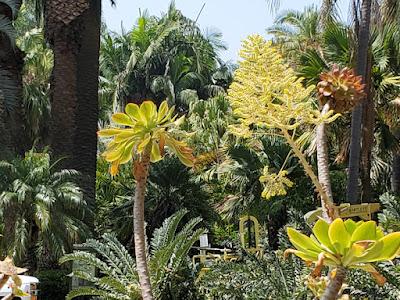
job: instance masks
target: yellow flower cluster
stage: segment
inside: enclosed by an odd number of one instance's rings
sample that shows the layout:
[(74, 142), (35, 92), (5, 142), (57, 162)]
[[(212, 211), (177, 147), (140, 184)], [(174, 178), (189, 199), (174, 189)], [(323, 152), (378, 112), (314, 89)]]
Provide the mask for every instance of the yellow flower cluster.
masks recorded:
[(331, 112), (324, 117), (322, 117), (318, 109), (310, 100), (311, 93), (316, 89), (313, 85), (305, 89), (302, 84), (302, 79), (297, 77), (294, 71), (283, 59), (279, 52), (271, 43), (266, 41), (260, 35), (253, 35), (243, 42), (243, 48), (240, 53), (242, 60), (239, 65), (239, 67), (235, 73), (234, 80), (227, 95), (234, 109), (234, 113), (240, 118), (240, 124), (232, 129), (233, 132), (244, 137), (249, 137), (250, 133), (249, 129), (255, 127), (291, 130), (295, 129), (303, 124), (318, 124), (325, 120), (325, 122), (331, 122), (337, 117)]
[(260, 182), (264, 184), (264, 189), (262, 193), (262, 197), (266, 198), (267, 200), (275, 196), (283, 196), (287, 194), (286, 189), (293, 186), (293, 182), (287, 178), (287, 171), (281, 170), (277, 173), (269, 173), (268, 167), (265, 167), (263, 174), (260, 178)]

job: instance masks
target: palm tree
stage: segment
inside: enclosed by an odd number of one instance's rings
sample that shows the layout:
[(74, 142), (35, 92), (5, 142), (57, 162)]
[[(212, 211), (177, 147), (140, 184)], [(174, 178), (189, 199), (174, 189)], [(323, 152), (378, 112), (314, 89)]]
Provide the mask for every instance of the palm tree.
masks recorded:
[(177, 116), (173, 117), (175, 107), (168, 108), (167, 100), (161, 103), (158, 112), (156, 104), (150, 101), (145, 101), (139, 106), (130, 102), (125, 109), (125, 113), (117, 113), (113, 115), (112, 119), (114, 123), (129, 128), (112, 128), (99, 131), (100, 136), (113, 138), (103, 155), (107, 161), (112, 163), (110, 169), (110, 173), (114, 175), (118, 173), (119, 165), (128, 163), (133, 158), (133, 172), (136, 182), (133, 213), (134, 221), (134, 231), (135, 253), (140, 285), (143, 299), (148, 300), (153, 299), (153, 295), (150, 280), (147, 261), (145, 236), (144, 221), (144, 204), (150, 162), (156, 162), (163, 159), (165, 146), (176, 155), (182, 163), (189, 167), (193, 166), (194, 160), (191, 149), (187, 147), (186, 143), (178, 140), (174, 138), (174, 133), (170, 131), (182, 124), (183, 118), (176, 120)]
[(50, 135), (53, 156), (56, 160), (61, 157), (65, 158), (59, 166), (61, 168), (70, 168), (78, 170), (82, 175), (80, 182), (84, 195), (90, 205), (94, 205), (97, 144), (98, 94), (98, 78), (101, 11), (101, 0), (81, 0), (67, 3), (61, 0), (32, 0), (36, 9), (36, 13), (44, 19), (46, 40), (53, 51), (54, 57), (54, 64), (52, 72), (50, 88), (51, 116), (52, 125)]
[[(354, 110), (352, 114), (350, 147), (349, 162), (349, 171), (347, 189), (347, 201), (350, 203), (359, 203), (358, 187), (361, 143), (361, 129), (362, 121), (363, 105), (358, 105)], [(361, 15), (360, 26), (358, 36), (357, 54), (356, 73), (362, 77), (365, 84), (368, 80), (367, 76), (368, 74), (368, 54), (370, 47), (370, 32), (371, 10), (371, 0), (363, 0), (361, 8)], [(366, 98), (368, 98), (369, 91), (368, 90)]]
[(12, 23), (16, 18), (21, 4), (21, 0), (1, 0), (0, 3), (0, 115), (1, 119), (0, 130), (0, 147), (3, 157), (6, 152), (22, 154), (25, 149), (25, 142), (22, 124), (22, 105), (21, 101), (22, 87), (21, 75), (23, 62), (23, 55), (19, 48), (15, 46), (16, 33)]
[(49, 143), (49, 133), (50, 125), (48, 121), (50, 118), (50, 83), (51, 72), (53, 65), (53, 56), (51, 50), (48, 49), (44, 38), (43, 27), (35, 18), (35, 9), (31, 2), (25, 2), (21, 8), (15, 26), (18, 33), (17, 43), (21, 50), (25, 53), (24, 66), (22, 78), (23, 82), (23, 97), (24, 119), (30, 140), (30, 146), (43, 147)]
[[(48, 154), (29, 151), (23, 159), (17, 158), (10, 162), (0, 161), (1, 192), (0, 197), (1, 217), (4, 228), (2, 233), (1, 250), (3, 254), (10, 254), (18, 261), (30, 261), (34, 270), (37, 264), (50, 263), (55, 263), (60, 256), (71, 250), (74, 243), (86, 237), (90, 232), (83, 219), (89, 214), (79, 188), (73, 181), (77, 178), (78, 172), (71, 170), (54, 171), (56, 165), (50, 165), (50, 159)], [(36, 249), (36, 253), (31, 253)]]
[[(214, 74), (225, 66), (218, 60), (218, 51), (225, 48), (219, 33), (213, 32), (202, 33), (195, 22), (183, 16), (172, 2), (167, 13), (160, 18), (149, 16), (146, 12), (141, 15), (133, 29), (129, 32), (118, 35), (106, 32), (103, 36), (102, 49), (104, 53), (101, 58), (101, 74), (103, 78), (102, 88), (108, 95), (112, 95), (114, 111), (117, 111), (127, 103), (132, 102), (140, 104), (143, 100), (152, 99), (158, 103), (167, 98), (170, 105), (176, 105), (178, 110), (186, 111), (190, 101), (209, 97), (224, 92), (220, 78), (214, 78)], [(111, 58), (121, 55), (119, 59), (125, 66)]]

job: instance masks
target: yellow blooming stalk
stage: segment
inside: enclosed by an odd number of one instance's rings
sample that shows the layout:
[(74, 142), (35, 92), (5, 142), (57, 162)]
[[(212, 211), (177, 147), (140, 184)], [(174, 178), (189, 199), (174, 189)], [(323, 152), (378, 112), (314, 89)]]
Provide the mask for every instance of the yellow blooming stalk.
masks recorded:
[[(260, 35), (253, 35), (243, 42), (243, 47), (240, 53), (242, 59), (235, 73), (234, 80), (228, 92), (228, 98), (234, 110), (235, 115), (239, 118), (239, 124), (235, 124), (231, 129), (234, 134), (244, 137), (250, 137), (256, 133), (260, 134), (267, 133), (273, 129), (277, 130), (287, 141), (292, 148), (294, 153), (300, 160), (306, 172), (310, 177), (321, 195), (324, 210), (327, 215), (332, 212), (333, 203), (326, 194), (313, 171), (299, 147), (291, 132), (306, 124), (315, 126), (323, 122), (328, 123), (333, 121), (339, 116), (332, 111), (322, 115), (310, 99), (315, 86), (304, 88), (302, 81), (282, 58), (279, 52), (271, 43), (266, 41)], [(275, 176), (276, 182), (272, 184), (271, 178), (262, 178), (275, 190), (270, 192), (264, 191), (264, 195), (283, 194), (283, 190), (291, 185), (283, 183), (286, 174), (282, 173)]]
[(269, 173), (268, 167), (265, 167), (263, 174), (260, 178), (260, 182), (264, 184), (264, 189), (262, 193), (262, 197), (269, 199), (275, 196), (283, 196), (287, 194), (287, 188), (293, 187), (293, 182), (285, 176), (289, 173), (285, 170), (279, 170), (278, 174), (274, 173)]

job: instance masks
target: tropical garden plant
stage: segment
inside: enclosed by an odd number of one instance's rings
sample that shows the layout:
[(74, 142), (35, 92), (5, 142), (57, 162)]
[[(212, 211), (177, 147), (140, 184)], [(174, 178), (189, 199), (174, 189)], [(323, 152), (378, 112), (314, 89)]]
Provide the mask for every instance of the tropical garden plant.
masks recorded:
[[(260, 36), (255, 35), (248, 38), (244, 43), (241, 52), (242, 61), (235, 73), (234, 80), (228, 92), (228, 98), (232, 105), (235, 114), (239, 120), (238, 124), (232, 126), (232, 131), (240, 136), (249, 138), (255, 136), (275, 135), (282, 136), (291, 147), (293, 152), (299, 159), (306, 173), (311, 179), (321, 198), (323, 217), (331, 221), (335, 218), (332, 199), (328, 195), (315, 174), (301, 149), (299, 141), (305, 137), (298, 132), (303, 126), (316, 126), (325, 122), (329, 124), (339, 116), (331, 110), (323, 114), (312, 104), (311, 95), (314, 86), (303, 87), (301, 78), (297, 77), (295, 73), (283, 60), (278, 50)], [(287, 188), (292, 186), (291, 182), (287, 177), (287, 171), (281, 169), (278, 173), (270, 174), (266, 168), (265, 173), (261, 179), (265, 185), (266, 194), (270, 197), (278, 195), (285, 195)]]
[[(342, 287), (348, 269), (361, 269), (370, 273), (377, 281), (380, 285), (384, 284), (386, 279), (375, 269), (372, 263), (391, 260), (395, 258), (399, 253), (400, 249), (400, 232), (395, 232), (385, 235), (382, 229), (376, 225), (375, 221), (362, 221), (356, 222), (350, 219), (344, 221), (339, 217), (330, 224), (321, 219), (316, 222), (312, 230), (313, 234), (309, 237), (290, 227), (287, 230), (290, 241), (296, 249), (289, 249), (285, 251), (286, 255), (292, 253), (309, 263), (315, 265), (315, 268), (311, 274), (309, 285), (317, 297), (324, 300), (336, 300)], [(320, 276), (323, 266), (328, 266), (331, 268), (328, 279)]]
[(106, 160), (111, 163), (110, 173), (114, 175), (118, 172), (119, 166), (133, 160), (133, 173), (136, 183), (133, 214), (134, 224), (135, 255), (140, 285), (144, 299), (153, 299), (150, 280), (147, 263), (146, 254), (144, 219), (144, 204), (149, 166), (150, 162), (156, 162), (162, 160), (165, 154), (165, 147), (177, 156), (182, 163), (190, 167), (194, 165), (194, 157), (191, 149), (187, 146), (185, 142), (177, 140), (174, 136), (177, 132), (178, 126), (183, 122), (183, 117), (177, 119), (177, 115), (174, 116), (174, 107), (169, 108), (166, 100), (161, 104), (158, 110), (156, 104), (150, 101), (144, 101), (139, 108), (138, 104), (128, 103), (125, 109), (125, 113), (117, 113), (112, 116), (112, 120), (118, 125), (128, 127), (126, 128), (110, 128), (99, 131), (99, 136), (112, 138), (103, 154)]
[[(102, 299), (124, 300), (141, 299), (141, 287), (139, 281), (137, 266), (135, 260), (113, 234), (106, 234), (102, 235), (102, 241), (90, 239), (81, 245), (88, 250), (82, 251), (76, 251), (61, 258), (60, 263), (71, 261), (83, 263), (96, 268), (101, 273), (97, 278), (84, 271), (73, 271), (72, 275), (87, 281), (93, 285), (82, 287), (70, 292), (66, 299), (71, 299), (81, 296), (98, 296)], [(155, 230), (149, 245), (149, 262), (150, 278), (153, 288), (154, 299), (171, 299), (170, 294), (179, 299), (179, 294), (186, 299), (190, 299), (190, 283), (180, 276), (186, 271), (189, 250), (204, 232), (203, 228), (197, 228), (202, 218), (193, 218), (183, 225), (182, 220), (188, 211), (182, 209), (165, 220), (162, 226)]]
[(79, 173), (73, 170), (64, 170), (56, 171), (57, 163), (50, 163), (50, 157), (48, 153), (36, 153), (32, 150), (27, 152), (24, 158), (16, 158), (11, 161), (0, 161), (0, 176), (1, 180), (0, 189), (0, 215), (3, 226), (1, 242), (1, 251), (3, 255), (9, 255), (19, 262), (29, 262), (34, 268), (39, 264), (54, 264), (64, 254), (71, 251), (73, 243), (80, 241), (87, 237), (90, 233), (89, 227), (83, 220), (90, 214), (81, 192), (75, 181)]

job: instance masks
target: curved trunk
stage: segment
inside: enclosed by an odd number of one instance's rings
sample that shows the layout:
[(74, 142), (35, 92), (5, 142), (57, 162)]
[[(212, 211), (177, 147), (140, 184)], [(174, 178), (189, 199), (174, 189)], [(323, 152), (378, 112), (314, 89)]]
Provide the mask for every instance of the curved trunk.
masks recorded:
[(334, 204), (328, 196), (311, 167), (307, 161), (304, 155), (298, 147), (295, 142), (286, 129), (282, 129), (282, 132), (289, 145), (290, 145), (294, 153), (300, 161), (304, 169), (305, 173), (309, 176), (313, 183), (321, 198), (321, 202), (322, 214), (323, 219), (330, 223), (337, 217), (333, 208)]
[(321, 296), (321, 300), (336, 300), (338, 297), (341, 288), (345, 279), (346, 275), (346, 270), (344, 267), (340, 266), (336, 268), (336, 273), (334, 277), (330, 279), (329, 283), (322, 297)]
[[(318, 174), (318, 178), (327, 196), (333, 203), (333, 198), (330, 179), (329, 170), (329, 158), (328, 145), (326, 133), (326, 123), (321, 123), (323, 124), (318, 125), (316, 129), (317, 158)], [(330, 103), (328, 102), (322, 107), (321, 115), (328, 113), (330, 109)]]
[[(359, 202), (359, 192), (358, 188), (361, 144), (361, 128), (362, 122), (363, 104), (358, 104), (354, 109), (352, 114), (351, 129), (350, 155), (349, 158), (349, 172), (347, 186), (347, 201), (354, 204)], [(361, 11), (361, 17), (360, 28), (358, 37), (357, 58), (357, 69), (356, 67), (357, 74), (363, 76), (363, 82), (366, 82), (366, 78), (368, 61), (369, 37), (370, 33), (371, 5), (371, 0), (363, 0)]]
[(147, 261), (146, 240), (144, 221), (144, 204), (147, 180), (149, 170), (150, 158), (150, 151), (146, 149), (140, 161), (135, 163), (134, 172), (136, 183), (133, 214), (134, 220), (134, 234), (135, 250), (136, 264), (142, 296), (144, 300), (152, 300), (153, 298), (149, 273)]

